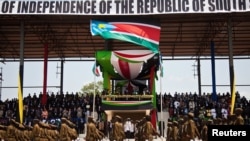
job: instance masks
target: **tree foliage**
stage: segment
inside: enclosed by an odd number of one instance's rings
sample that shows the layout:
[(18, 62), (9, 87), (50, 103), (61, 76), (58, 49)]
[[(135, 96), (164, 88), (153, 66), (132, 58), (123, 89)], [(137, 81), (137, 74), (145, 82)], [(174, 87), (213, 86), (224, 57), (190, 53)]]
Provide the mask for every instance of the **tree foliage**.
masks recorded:
[(90, 94), (94, 94), (94, 89), (95, 87), (95, 92), (96, 94), (100, 94), (103, 90), (103, 81), (98, 81), (96, 82), (92, 82), (87, 84), (82, 87), (81, 92), (84, 94), (88, 94), (86, 93)]

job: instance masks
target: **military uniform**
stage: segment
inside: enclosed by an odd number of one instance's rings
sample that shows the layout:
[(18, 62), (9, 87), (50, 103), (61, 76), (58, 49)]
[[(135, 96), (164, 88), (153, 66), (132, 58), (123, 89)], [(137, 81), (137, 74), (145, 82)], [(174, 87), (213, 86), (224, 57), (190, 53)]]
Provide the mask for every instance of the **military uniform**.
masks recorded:
[(76, 130), (76, 125), (72, 122), (69, 120), (67, 120), (67, 122), (69, 129), (69, 135), (71, 140), (73, 140), (77, 139), (78, 135), (77, 131)]
[(61, 118), (61, 122), (60, 133), (59, 132), (60, 136), (60, 141), (70, 141), (70, 140), (69, 131), (68, 133), (69, 129), (67, 122), (67, 119), (65, 118)]
[(236, 108), (235, 111), (236, 118), (234, 122), (234, 125), (244, 125), (244, 119), (241, 114), (242, 114), (243, 110), (242, 108)]
[(16, 141), (16, 129), (17, 131), (16, 126), (16, 121), (13, 119), (10, 120), (10, 125), (7, 126), (6, 133), (6, 140), (9, 141)]
[(201, 137), (202, 141), (207, 141), (208, 139), (208, 135), (207, 134), (208, 130), (207, 121), (203, 120), (202, 123), (201, 133)]
[(193, 113), (188, 113), (188, 119), (184, 124), (184, 131), (185, 131), (183, 135), (182, 141), (189, 141), (192, 140), (190, 139), (195, 140), (196, 137), (200, 137), (200, 135), (196, 126), (196, 123), (193, 121), (194, 115)]
[(40, 130), (40, 141), (49, 141), (49, 137), (48, 130), (50, 127), (47, 123), (39, 122)]
[(102, 139), (103, 137), (103, 136), (96, 127), (95, 123), (92, 117), (88, 117), (87, 129), (86, 138), (85, 136), (86, 141), (97, 141)]
[(113, 132), (113, 136), (114, 140), (119, 141), (123, 141), (125, 138), (124, 127), (123, 129), (122, 118), (120, 116), (116, 116), (116, 119), (114, 125)]
[(49, 141), (58, 141), (59, 137), (58, 127), (55, 125), (49, 124), (50, 128), (48, 130), (48, 135)]
[(17, 124), (16, 133), (16, 139), (19, 140), (23, 141), (27, 141), (28, 136), (26, 136), (28, 135), (24, 133), (25, 129), (24, 125), (20, 123), (15, 123)]
[(145, 127), (144, 131), (145, 139), (147, 139), (149, 141), (153, 141), (153, 136), (157, 135), (160, 136), (159, 132), (158, 134), (157, 132), (153, 126), (151, 122), (151, 118), (148, 114), (146, 117), (146, 121), (145, 125), (144, 129)]
[(171, 135), (172, 131), (172, 122), (168, 122), (167, 125), (168, 126), (167, 129), (167, 136), (166, 141), (170, 141), (172, 138), (172, 133)]
[(40, 129), (39, 122), (41, 122), (37, 119), (34, 119), (33, 122), (32, 135), (33, 140), (36, 141), (40, 141)]
[(179, 131), (178, 127), (178, 123), (179, 122), (175, 121), (174, 120), (171, 134), (172, 138), (172, 141), (178, 141), (178, 129)]
[(0, 126), (0, 139), (2, 140), (6, 140), (6, 132), (7, 126), (1, 125)]

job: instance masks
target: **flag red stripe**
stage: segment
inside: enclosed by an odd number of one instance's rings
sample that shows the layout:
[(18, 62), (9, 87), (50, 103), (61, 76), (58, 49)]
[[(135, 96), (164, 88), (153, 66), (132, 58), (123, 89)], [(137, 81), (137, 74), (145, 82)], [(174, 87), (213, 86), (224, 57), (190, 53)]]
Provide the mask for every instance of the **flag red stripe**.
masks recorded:
[(130, 79), (131, 75), (130, 77), (130, 71), (128, 62), (126, 62), (122, 60), (119, 59), (118, 62), (119, 66), (123, 76), (128, 79)]
[(118, 55), (123, 57), (132, 58), (143, 57), (148, 55), (152, 53), (142, 54), (127, 54), (119, 52), (113, 51)]
[(124, 23), (113, 23), (111, 24), (115, 26), (118, 27), (114, 29), (114, 31), (123, 32), (132, 33), (136, 35), (141, 36), (145, 38), (146, 38), (159, 42), (160, 38), (160, 28), (155, 28), (152, 26), (146, 26), (146, 24), (144, 25), (135, 24), (131, 23), (132, 24)]

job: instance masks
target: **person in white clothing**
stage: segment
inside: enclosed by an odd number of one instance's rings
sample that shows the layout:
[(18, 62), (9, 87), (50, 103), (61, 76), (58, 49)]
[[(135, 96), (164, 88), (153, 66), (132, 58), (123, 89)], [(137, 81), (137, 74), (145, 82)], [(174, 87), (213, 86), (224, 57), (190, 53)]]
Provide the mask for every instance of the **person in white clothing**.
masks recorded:
[(131, 123), (132, 125), (130, 118), (126, 118), (128, 119), (126, 120), (124, 126), (124, 130), (126, 138), (126, 139), (130, 139), (131, 137)]
[(224, 104), (221, 110), (222, 116), (222, 117), (226, 119), (227, 119), (228, 115), (228, 111), (225, 107)]
[(215, 119), (217, 118), (217, 113), (215, 108), (214, 106), (211, 110), (211, 114), (214, 120)]
[(130, 138), (134, 138), (135, 130), (135, 126), (132, 120), (131, 120), (130, 133)]

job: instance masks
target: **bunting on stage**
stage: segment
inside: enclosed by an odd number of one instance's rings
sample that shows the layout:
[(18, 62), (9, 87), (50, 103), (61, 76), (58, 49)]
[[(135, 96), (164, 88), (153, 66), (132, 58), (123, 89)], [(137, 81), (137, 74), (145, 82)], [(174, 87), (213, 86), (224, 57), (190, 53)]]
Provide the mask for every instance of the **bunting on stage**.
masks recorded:
[(90, 26), (91, 30), (91, 34), (94, 36), (98, 35), (104, 38), (105, 39), (115, 39), (123, 41), (125, 41), (139, 45), (147, 48), (153, 52), (158, 53), (159, 51), (160, 30), (161, 29), (159, 25), (153, 24), (130, 22), (107, 22), (95, 20), (91, 20), (91, 24)]

